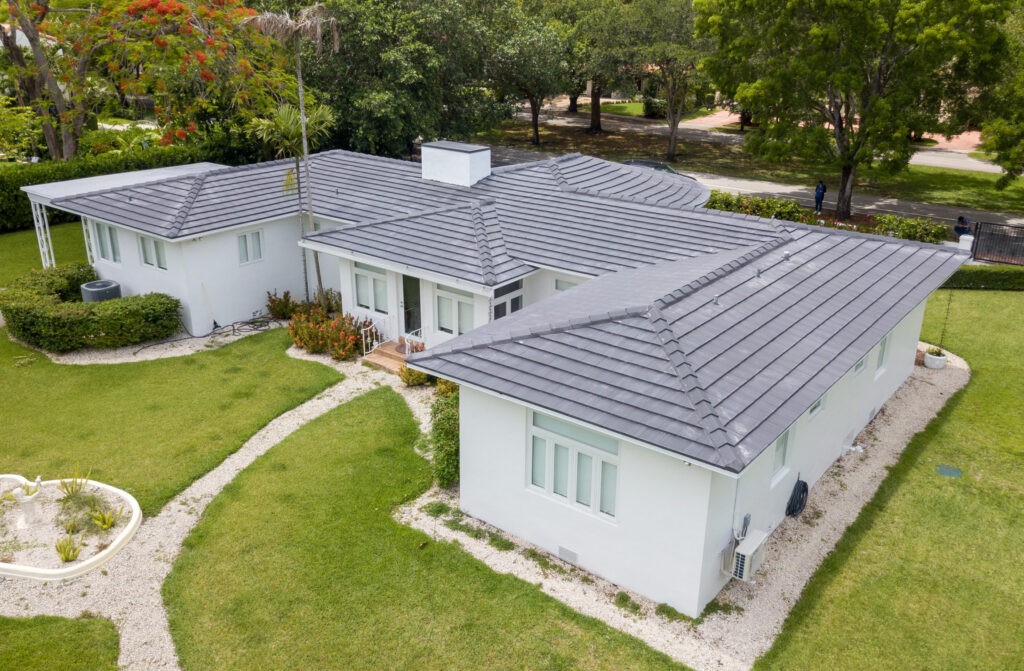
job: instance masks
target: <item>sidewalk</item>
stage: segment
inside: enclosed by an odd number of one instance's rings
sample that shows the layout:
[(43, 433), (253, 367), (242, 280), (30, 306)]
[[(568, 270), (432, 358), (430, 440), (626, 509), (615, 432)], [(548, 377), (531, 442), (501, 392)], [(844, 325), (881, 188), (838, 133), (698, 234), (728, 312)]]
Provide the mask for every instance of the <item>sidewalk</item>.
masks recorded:
[[(883, 213), (914, 217), (925, 217), (952, 224), (956, 222), (957, 217), (963, 215), (970, 221), (982, 221), (996, 223), (1024, 224), (1024, 215), (991, 212), (944, 205), (920, 203), (892, 198), (886, 198), (853, 194), (853, 210), (858, 213)], [(731, 193), (759, 196), (791, 198), (808, 207), (813, 206), (813, 185), (802, 186), (684, 171), (710, 188)], [(551, 158), (553, 154), (509, 147), (493, 146), (492, 151), (492, 162), (494, 166), (514, 164)], [(835, 195), (830, 193), (825, 200), (826, 209), (835, 209)]]

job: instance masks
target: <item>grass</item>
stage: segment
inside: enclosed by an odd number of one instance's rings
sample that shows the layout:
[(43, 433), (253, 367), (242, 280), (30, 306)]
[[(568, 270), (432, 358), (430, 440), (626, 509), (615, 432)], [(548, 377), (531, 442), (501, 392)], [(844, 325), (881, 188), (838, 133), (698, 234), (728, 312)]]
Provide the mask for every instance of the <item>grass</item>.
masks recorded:
[[(31, 229), (0, 234), (0, 287), (6, 287), (14, 279), (34, 268), (42, 268), (35, 231)], [(51, 238), (53, 243), (55, 260), (59, 264), (63, 264), (87, 260), (81, 224), (70, 223), (51, 226)]]
[[(859, 172), (855, 193), (919, 202), (1011, 213), (1024, 213), (1024, 181), (1019, 180), (1002, 191), (995, 187), (999, 174), (956, 170), (914, 165), (894, 175), (878, 169), (864, 169)], [(663, 160), (667, 145), (667, 137), (639, 132), (589, 134), (578, 128), (548, 125), (540, 128), (541, 146), (531, 146), (529, 123), (509, 120), (497, 129), (479, 135), (478, 139), (484, 143), (506, 145), (555, 153), (579, 152), (616, 161), (641, 157)], [(680, 139), (679, 144), (679, 159), (673, 164), (677, 169), (793, 184), (811, 185), (823, 177), (833, 190), (837, 189), (838, 174), (822, 165), (796, 159), (775, 163), (749, 155), (738, 145), (707, 142), (696, 142)]]
[[(1019, 523), (1024, 507), (1024, 430), (1024, 342), (1020, 338), (1024, 294), (1007, 292), (958, 291), (953, 295), (944, 346), (968, 360), (974, 370), (971, 382), (909, 446), (874, 497), (812, 579), (771, 651), (757, 664), (757, 669), (829, 668), (1000, 669), (1019, 668), (1024, 655), (1019, 605), (1024, 601), (1024, 576), (1015, 563), (1024, 542), (1024, 527)], [(939, 291), (929, 304), (922, 338), (936, 343), (941, 337), (947, 294)], [(950, 465), (964, 470), (962, 479), (943, 478), (935, 472), (938, 465)]]
[[(634, 102), (606, 103), (602, 102), (601, 109), (603, 113), (623, 115), (630, 116), (643, 117), (644, 113), (644, 107), (642, 102)], [(589, 112), (591, 107), (589, 103), (579, 105), (580, 112)]]
[(420, 494), (430, 485), (430, 465), (411, 451), (418, 429), (404, 402), (391, 389), (379, 389), (356, 399), (303, 427), (250, 466), (211, 503), (198, 527), (192, 532), (163, 589), (174, 638), (184, 670), (313, 668), (380, 669), (682, 669), (665, 656), (591, 618), (583, 617), (542, 593), (538, 587), (490, 570), (454, 544), (433, 542), (421, 532), (399, 525), (390, 517), (393, 507)]
[(0, 328), (0, 386), (5, 394), (4, 422), (0, 422), (0, 457), (4, 471), (48, 478), (69, 477), (78, 465), (82, 473), (91, 470), (91, 477), (131, 491), (147, 516), (156, 513), (167, 501), (238, 448), (267, 422), (339, 380), (339, 374), (322, 365), (292, 359), (283, 354), (290, 341), (283, 328), (252, 336), (222, 348), (185, 357), (116, 365), (72, 366), (53, 364), (43, 355), (9, 341), (4, 330)]
[(41, 616), (30, 618), (0, 618), (0, 660), (4, 669), (16, 669), (26, 671), (117, 671), (118, 635), (113, 623), (105, 619), (85, 617), (75, 619)]

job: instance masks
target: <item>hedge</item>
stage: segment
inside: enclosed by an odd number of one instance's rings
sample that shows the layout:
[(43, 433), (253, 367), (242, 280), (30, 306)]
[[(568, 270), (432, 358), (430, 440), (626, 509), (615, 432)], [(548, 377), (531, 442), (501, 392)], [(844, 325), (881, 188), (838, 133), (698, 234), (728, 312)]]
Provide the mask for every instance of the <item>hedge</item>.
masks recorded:
[(176, 298), (157, 293), (119, 298), (101, 302), (85, 303), (80, 300), (80, 284), (97, 279), (94, 269), (85, 264), (74, 264), (42, 270), (35, 270), (11, 283), (10, 287), (0, 294), (0, 309), (11, 333), (24, 342), (48, 351), (65, 352), (88, 347), (114, 348), (167, 337), (178, 331), (180, 303)]
[[(20, 188), (25, 186), (137, 170), (183, 164), (205, 159), (203, 150), (193, 147), (171, 146), (141, 149), (123, 152), (80, 156), (68, 161), (44, 161), (39, 163), (7, 166), (0, 172), (0, 231), (28, 229), (34, 227), (29, 198)], [(52, 224), (73, 220), (75, 216), (54, 210), (49, 210)]]
[(455, 485), (459, 478), (459, 394), (456, 390), (454, 393), (438, 393), (431, 410), (432, 425), (431, 440), (433, 447), (433, 465), (435, 478), (440, 487), (449, 488)]
[(1008, 291), (1024, 291), (1024, 267), (1007, 265), (965, 265), (958, 269), (942, 287), (949, 289), (1005, 290)]
[(948, 239), (951, 231), (945, 224), (921, 218), (914, 218), (888, 214), (874, 216), (875, 226), (873, 230), (874, 233), (902, 239), (913, 240), (935, 244), (939, 244)]
[(777, 198), (736, 195), (720, 191), (713, 190), (705, 206), (710, 209), (735, 212), (767, 218), (773, 217), (783, 220), (807, 224), (817, 224), (817, 218), (809, 209), (802, 207), (796, 200)]

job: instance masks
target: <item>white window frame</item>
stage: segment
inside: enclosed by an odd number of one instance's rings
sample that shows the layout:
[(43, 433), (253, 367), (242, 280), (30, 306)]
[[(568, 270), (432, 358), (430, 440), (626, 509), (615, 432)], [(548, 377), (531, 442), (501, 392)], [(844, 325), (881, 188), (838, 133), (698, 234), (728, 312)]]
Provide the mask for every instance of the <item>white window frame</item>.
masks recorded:
[(791, 433), (792, 429), (788, 427), (776, 440), (773, 447), (773, 462), (771, 487), (775, 487), (789, 472), (788, 461), (789, 463), (789, 450), (791, 443)]
[[(435, 328), (437, 332), (449, 335), (461, 335), (470, 331), (476, 326), (475, 305), (475, 296), (471, 293), (437, 284), (435, 288), (434, 308), (435, 312)], [(440, 305), (441, 301), (451, 301), (450, 313), (453, 319), (450, 330), (441, 325), (441, 314)], [(472, 317), (472, 322), (468, 329), (463, 329), (459, 318), (460, 304), (468, 306)]]
[(238, 242), (239, 264), (241, 266), (261, 262), (263, 259), (263, 240), (262, 229), (243, 233), (238, 236)]
[(93, 222), (94, 230), (94, 254), (96, 257), (112, 263), (121, 263), (121, 256), (119, 246), (119, 240), (117, 230), (112, 226), (97, 222)]
[(166, 249), (163, 241), (157, 239), (149, 236), (139, 235), (140, 256), (140, 260), (143, 265), (162, 270), (167, 270)]
[[(383, 269), (356, 261), (353, 265), (353, 285), (357, 307), (383, 315), (389, 315), (388, 285), (387, 272)], [(368, 300), (363, 304), (359, 295), (359, 280), (361, 276), (364, 280), (369, 293)], [(377, 299), (377, 285), (383, 285), (383, 306)]]
[[(492, 300), (491, 309), (491, 320), (500, 319), (520, 310), (524, 307), (525, 294), (524, 281), (521, 279), (516, 281), (495, 289), (495, 296)], [(502, 295), (498, 295), (498, 292), (515, 285), (519, 285), (517, 289), (513, 289)], [(504, 308), (504, 314), (498, 317), (497, 312)], [(515, 301), (518, 297), (518, 307), (515, 307)]]
[(567, 290), (579, 285), (579, 282), (577, 282), (560, 278), (556, 278), (554, 282), (554, 287), (556, 292), (559, 292)]
[(887, 365), (890, 334), (886, 334), (880, 342), (876, 362), (875, 380), (884, 374)]
[[(526, 486), (529, 490), (577, 510), (607, 521), (615, 521), (619, 506), (618, 495), (619, 475), (619, 455), (587, 444), (550, 430), (535, 425), (535, 413), (530, 411), (526, 445)], [(555, 445), (568, 449), (568, 459), (566, 491), (564, 496), (554, 491)], [(578, 476), (579, 455), (584, 455), (591, 459), (590, 503), (582, 503), (577, 500)], [(603, 477), (604, 469), (603, 463), (615, 468), (611, 514), (602, 510)], [(544, 441), (544, 481), (542, 486), (533, 483), (534, 438)], [(616, 440), (616, 450), (621, 449)]]
[(859, 373), (866, 368), (866, 361), (867, 357), (863, 357), (854, 365), (854, 372), (855, 374)]
[(815, 417), (820, 413), (824, 406), (827, 394), (823, 394), (822, 396), (817, 399), (814, 403), (812, 403), (808, 410), (808, 417), (811, 418)]

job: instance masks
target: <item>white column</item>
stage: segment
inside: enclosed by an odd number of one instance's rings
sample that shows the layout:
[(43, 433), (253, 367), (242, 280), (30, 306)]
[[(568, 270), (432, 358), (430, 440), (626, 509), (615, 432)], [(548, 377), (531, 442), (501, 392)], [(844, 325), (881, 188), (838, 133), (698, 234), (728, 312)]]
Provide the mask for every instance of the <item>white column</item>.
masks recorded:
[(55, 263), (53, 252), (49, 226), (45, 206), (33, 199), (31, 202), (34, 224), (43, 268), (53, 267)]
[(88, 219), (83, 216), (81, 220), (87, 257), (87, 261), (90, 265), (94, 265), (95, 261), (93, 249), (91, 230), (90, 223)]

